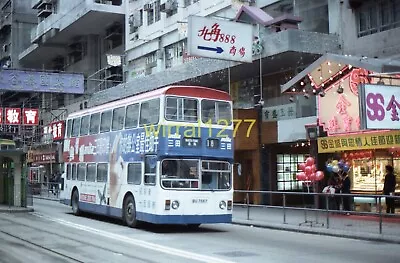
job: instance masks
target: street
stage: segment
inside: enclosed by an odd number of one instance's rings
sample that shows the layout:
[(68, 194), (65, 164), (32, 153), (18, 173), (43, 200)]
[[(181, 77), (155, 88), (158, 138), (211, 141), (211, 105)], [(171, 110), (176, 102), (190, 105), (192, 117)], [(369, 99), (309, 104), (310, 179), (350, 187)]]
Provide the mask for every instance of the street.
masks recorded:
[(398, 258), (397, 251), (400, 247), (398, 244), (389, 244), (331, 237), (265, 229), (234, 225), (211, 225), (203, 226), (198, 230), (193, 231), (180, 226), (157, 226), (145, 224), (138, 229), (131, 229), (123, 225), (117, 220), (89, 215), (74, 217), (68, 207), (53, 201), (34, 199), (35, 212), (31, 213), (7, 214), (0, 214), (0, 262), (26, 262), (28, 258), (30, 262), (151, 262), (304, 262), (395, 262)]

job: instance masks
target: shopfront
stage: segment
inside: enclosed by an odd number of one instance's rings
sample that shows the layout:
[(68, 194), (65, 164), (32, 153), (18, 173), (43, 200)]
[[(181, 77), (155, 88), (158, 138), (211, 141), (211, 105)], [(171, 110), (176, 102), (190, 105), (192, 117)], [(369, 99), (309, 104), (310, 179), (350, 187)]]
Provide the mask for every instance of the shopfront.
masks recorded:
[[(359, 193), (378, 194), (382, 193), (385, 175), (385, 165), (393, 165), (397, 181), (400, 182), (400, 131), (382, 131), (371, 133), (362, 133), (347, 135), (326, 137), (318, 139), (318, 152), (331, 154), (332, 158), (341, 159), (349, 163), (350, 168), (349, 175), (352, 184), (351, 188), (353, 193)], [(400, 192), (400, 183), (396, 188), (396, 192)]]

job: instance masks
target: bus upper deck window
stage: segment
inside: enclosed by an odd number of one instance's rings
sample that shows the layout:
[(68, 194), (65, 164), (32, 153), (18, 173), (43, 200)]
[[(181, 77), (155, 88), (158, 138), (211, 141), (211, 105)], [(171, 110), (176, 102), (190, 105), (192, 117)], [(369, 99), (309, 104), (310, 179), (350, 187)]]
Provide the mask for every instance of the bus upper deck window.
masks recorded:
[(139, 113), (139, 104), (131, 104), (133, 105), (128, 105), (126, 108), (125, 127), (126, 128), (136, 128), (138, 123)]
[(109, 132), (111, 127), (112, 112), (110, 111), (106, 111), (101, 114), (100, 129), (100, 133), (107, 132)]
[(72, 128), (71, 137), (75, 137), (79, 136), (80, 126), (80, 124), (81, 118), (77, 118), (73, 119), (73, 121)]
[(100, 113), (95, 113), (91, 115), (90, 124), (90, 134), (97, 134), (99, 133), (100, 121)]
[(90, 116), (88, 115), (83, 117), (82, 116), (80, 131), (80, 136), (88, 135), (89, 134), (89, 130)]

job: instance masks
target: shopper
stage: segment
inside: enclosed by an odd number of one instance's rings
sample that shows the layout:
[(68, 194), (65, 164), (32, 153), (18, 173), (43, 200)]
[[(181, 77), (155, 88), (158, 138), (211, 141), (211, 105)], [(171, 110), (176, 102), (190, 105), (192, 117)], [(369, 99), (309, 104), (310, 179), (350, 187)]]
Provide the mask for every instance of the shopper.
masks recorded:
[[(389, 165), (388, 165), (384, 168), (386, 168), (386, 174), (384, 182), (383, 194), (386, 195), (394, 195), (396, 183), (396, 179), (394, 174), (393, 171), (393, 167)], [(386, 197), (386, 213), (395, 213), (394, 199), (389, 197)]]

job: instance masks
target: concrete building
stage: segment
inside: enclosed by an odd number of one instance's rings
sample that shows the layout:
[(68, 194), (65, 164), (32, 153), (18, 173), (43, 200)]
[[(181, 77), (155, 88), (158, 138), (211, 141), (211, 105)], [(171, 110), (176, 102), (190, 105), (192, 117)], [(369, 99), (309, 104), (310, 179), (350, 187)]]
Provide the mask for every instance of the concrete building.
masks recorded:
[[(87, 107), (87, 100), (91, 94), (117, 85), (123, 82), (122, 65), (121, 58), (125, 49), (124, 34), (125, 0), (112, 0), (106, 1), (98, 0), (23, 0), (24, 8), (34, 13), (36, 25), (22, 36), (30, 42), (17, 56), (20, 67), (55, 72), (70, 72), (83, 73), (85, 77), (85, 94), (72, 94), (50, 93), (35, 94), (40, 104), (34, 105), (41, 109), (40, 115), (41, 121), (41, 135), (45, 127), (52, 127), (54, 122), (65, 119), (68, 113)], [(54, 140), (44, 136), (40, 136), (38, 143), (31, 148), (28, 153), (31, 157), (27, 162), (37, 166), (43, 166), (48, 179), (54, 172), (62, 172), (62, 142), (59, 138)], [(50, 161), (34, 157), (46, 155)]]
[[(107, 60), (107, 55), (115, 55), (119, 57), (124, 53), (124, 32), (125, 0), (114, 0), (110, 1), (96, 0), (35, 0), (33, 1), (23, 1), (36, 11), (38, 23), (30, 33), (30, 46), (19, 54), (20, 63), (24, 67), (45, 70), (51, 70), (84, 73), (87, 81), (85, 92), (88, 94), (114, 86), (122, 82), (122, 65), (111, 66)], [(63, 95), (56, 96), (48, 94), (43, 100), (44, 108), (58, 109), (79, 101), (74, 110), (78, 110), (86, 105), (82, 102), (87, 96)], [(43, 114), (43, 120), (45, 123), (52, 121), (50, 115)]]
[(25, 37), (30, 34), (31, 29), (37, 24), (37, 20), (33, 11), (27, 3), (27, 1), (21, 0), (1, 0), (0, 3), (1, 12), (0, 21), (0, 45), (1, 49), (0, 54), (0, 67), (15, 68), (21, 68), (18, 57), (21, 52), (27, 48), (30, 44), (29, 38)]

